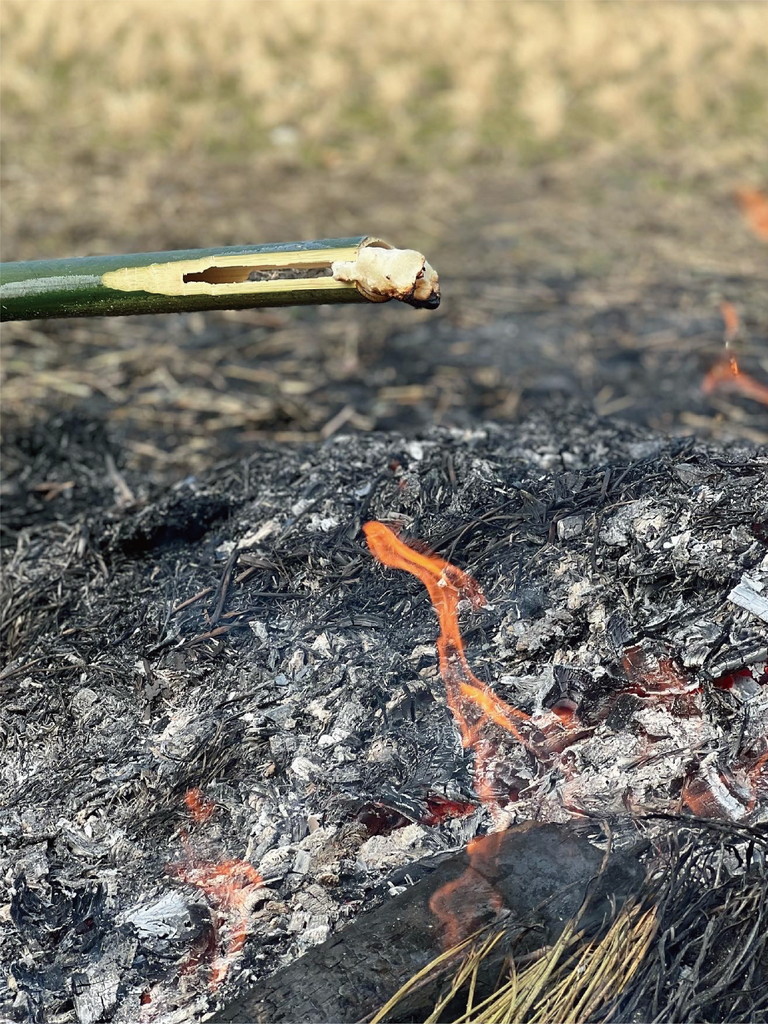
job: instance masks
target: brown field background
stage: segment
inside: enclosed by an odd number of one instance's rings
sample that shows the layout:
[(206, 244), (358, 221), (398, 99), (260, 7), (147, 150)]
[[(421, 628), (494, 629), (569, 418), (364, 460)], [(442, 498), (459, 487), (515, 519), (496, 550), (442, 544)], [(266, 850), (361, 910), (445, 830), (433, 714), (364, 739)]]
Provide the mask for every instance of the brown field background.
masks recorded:
[[(7, 260), (231, 244), (369, 233), (424, 250), (441, 272), (446, 300), (439, 315), (470, 330), (497, 315), (542, 302), (542, 280), (579, 279), (591, 307), (651, 301), (655, 282), (690, 284), (692, 307), (715, 311), (721, 299), (738, 300), (752, 342), (766, 335), (765, 246), (744, 227), (734, 197), (735, 189), (765, 187), (768, 92), (768, 4), (735, 2), (534, 3), (463, 0), (2, 0), (2, 256)], [(366, 370), (366, 351), (380, 354), (391, 331), (403, 329), (402, 311), (355, 308), (265, 319), (266, 314), (114, 321), (22, 325), (5, 330), (3, 404), (13, 423), (100, 402), (127, 437), (137, 463), (156, 467), (163, 458), (180, 472), (229, 450), (221, 438), (230, 429), (249, 437), (319, 437), (346, 400), (311, 409), (312, 389)], [(253, 324), (252, 343), (234, 359), (217, 351), (211, 337), (224, 337), (233, 324)], [(491, 366), (478, 371), (505, 395), (486, 405), (500, 419), (517, 409), (517, 399), (504, 397), (515, 383)], [(361, 427), (398, 421), (356, 406), (345, 422)], [(599, 411), (621, 411), (625, 396), (610, 389)], [(289, 366), (260, 369), (279, 350)], [(686, 430), (671, 413), (659, 425)], [(391, 374), (383, 389), (410, 386)], [(419, 312), (407, 325), (438, 322)], [(744, 422), (744, 431), (760, 437), (763, 428)]]
[[(323, 182), (327, 175), (376, 179), (388, 219), (397, 194), (389, 175), (423, 177), (423, 191), (444, 191), (450, 217), (452, 190), (443, 181), (472, 167), (579, 160), (590, 154), (631, 149), (638, 155), (690, 150), (704, 170), (714, 161), (748, 179), (765, 157), (768, 62), (768, 7), (761, 3), (527, 3), (448, 0), (187, 0), (2, 0), (5, 257), (26, 258), (149, 244), (256, 240), (264, 234), (254, 210), (283, 203), (284, 186), (308, 233), (333, 230), (322, 209)], [(398, 219), (409, 224), (421, 211), (404, 202)]]

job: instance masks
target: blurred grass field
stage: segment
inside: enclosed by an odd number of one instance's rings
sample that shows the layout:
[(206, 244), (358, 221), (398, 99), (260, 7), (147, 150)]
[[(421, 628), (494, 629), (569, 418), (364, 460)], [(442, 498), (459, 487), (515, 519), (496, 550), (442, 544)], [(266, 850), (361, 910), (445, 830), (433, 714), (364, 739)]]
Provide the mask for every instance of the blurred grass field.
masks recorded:
[(286, 188), (301, 207), (301, 180), (307, 225), (322, 220), (322, 181), (334, 172), (380, 183), (383, 203), (391, 208), (397, 178), (421, 176), (425, 190), (443, 187), (449, 217), (459, 214), (445, 181), (478, 167), (535, 165), (554, 160), (577, 160), (598, 150), (659, 154), (672, 150), (697, 154), (705, 168), (715, 159), (748, 175), (764, 156), (768, 65), (768, 7), (761, 3), (591, 3), (524, 3), (481, 0), (164, 0), (2, 0), (5, 258), (23, 258), (115, 247), (169, 235), (172, 244), (204, 244), (201, 232), (235, 241), (251, 206), (265, 207)]

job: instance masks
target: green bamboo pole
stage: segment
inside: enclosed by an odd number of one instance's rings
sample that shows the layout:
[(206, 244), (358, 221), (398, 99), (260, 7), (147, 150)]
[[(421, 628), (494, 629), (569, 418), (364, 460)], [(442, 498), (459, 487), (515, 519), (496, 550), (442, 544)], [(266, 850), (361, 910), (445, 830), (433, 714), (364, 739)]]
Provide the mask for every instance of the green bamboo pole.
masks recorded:
[(417, 307), (436, 308), (440, 297), (437, 275), (419, 252), (397, 249), (375, 237), (357, 237), (207, 249), (34, 261), (0, 264), (0, 308), (3, 321), (59, 317), (146, 314), (271, 306), (399, 300)]

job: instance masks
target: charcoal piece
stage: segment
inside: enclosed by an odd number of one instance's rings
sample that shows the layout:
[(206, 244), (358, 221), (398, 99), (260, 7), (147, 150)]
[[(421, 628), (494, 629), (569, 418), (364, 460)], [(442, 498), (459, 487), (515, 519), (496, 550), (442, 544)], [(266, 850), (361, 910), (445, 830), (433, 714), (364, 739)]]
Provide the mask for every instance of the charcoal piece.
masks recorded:
[(227, 517), (234, 505), (229, 497), (214, 491), (206, 492), (192, 485), (175, 488), (170, 494), (136, 513), (129, 513), (118, 525), (109, 541), (109, 549), (129, 557), (138, 558), (176, 543), (189, 543), (201, 539), (212, 526)]
[(542, 706), (547, 707), (552, 707), (562, 700), (573, 702), (577, 707), (592, 681), (592, 677), (589, 672), (576, 666), (561, 664), (553, 664), (553, 684), (542, 697)]
[(611, 615), (606, 626), (606, 631), (613, 647), (617, 655), (621, 655), (625, 647), (632, 639), (634, 635), (634, 630), (623, 613), (617, 611)]
[(124, 915), (126, 923), (133, 929), (138, 938), (140, 949), (147, 955), (167, 955), (182, 952), (191, 945), (198, 943), (212, 931), (210, 910), (201, 904), (188, 902), (181, 893), (173, 891), (163, 894), (153, 901), (132, 908)]
[(86, 887), (72, 892), (56, 880), (42, 891), (27, 884), (26, 877), (22, 874), (15, 881), (15, 890), (10, 905), (10, 917), (25, 939), (44, 945), (51, 937), (60, 943), (66, 935), (68, 944), (79, 949), (88, 941), (94, 919), (98, 919), (103, 908), (105, 897), (104, 888), (99, 885)]
[(642, 708), (644, 703), (641, 697), (630, 693), (619, 693), (610, 707), (605, 719), (606, 726), (615, 732), (630, 728), (636, 712)]
[(530, 948), (555, 940), (566, 921), (576, 913), (590, 889), (592, 914), (606, 912), (612, 898), (619, 902), (642, 882), (643, 874), (636, 857), (629, 854), (612, 854), (607, 871), (599, 877), (604, 854), (568, 826), (528, 822), (504, 833), (488, 836), (473, 845), (471, 856), (466, 850), (444, 860), (430, 876), (378, 908), (360, 916), (354, 923), (213, 1015), (211, 1021), (293, 1022), (358, 1021), (384, 1003), (405, 981), (441, 952), (446, 928), (430, 909), (430, 901), (448, 885), (471, 873), (463, 907), (472, 917), (464, 923), (470, 931), (504, 915), (506, 928), (530, 929)]

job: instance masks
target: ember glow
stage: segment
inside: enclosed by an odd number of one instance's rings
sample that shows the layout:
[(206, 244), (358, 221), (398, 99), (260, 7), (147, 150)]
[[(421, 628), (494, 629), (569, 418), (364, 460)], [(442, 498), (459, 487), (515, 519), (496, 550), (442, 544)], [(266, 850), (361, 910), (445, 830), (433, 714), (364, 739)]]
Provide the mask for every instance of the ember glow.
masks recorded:
[(205, 822), (212, 816), (215, 811), (215, 804), (209, 800), (204, 796), (199, 788), (191, 788), (185, 794), (184, 801), (192, 819), (197, 824), (201, 824)]

